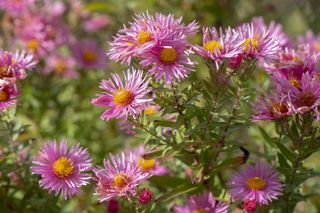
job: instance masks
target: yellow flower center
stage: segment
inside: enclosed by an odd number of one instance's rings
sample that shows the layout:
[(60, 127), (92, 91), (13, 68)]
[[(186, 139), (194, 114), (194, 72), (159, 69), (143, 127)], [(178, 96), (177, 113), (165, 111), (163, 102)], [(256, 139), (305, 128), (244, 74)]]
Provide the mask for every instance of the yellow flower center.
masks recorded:
[(255, 38), (253, 38), (249, 39), (251, 38), (247, 39), (241, 44), (245, 47), (244, 48), (245, 51), (249, 51), (251, 48), (257, 50), (259, 43), (257, 39)]
[(151, 33), (150, 32), (142, 31), (138, 34), (137, 40), (138, 44), (143, 44), (152, 40), (151, 35)]
[(9, 98), (9, 94), (5, 91), (0, 91), (0, 101), (7, 101)]
[(214, 52), (215, 49), (221, 50), (222, 48), (221, 44), (217, 41), (211, 40), (213, 41), (209, 41), (204, 44), (204, 49), (211, 53)]
[(313, 46), (316, 50), (320, 51), (320, 42), (319, 41), (315, 41), (317, 42), (314, 42)]
[(199, 210), (195, 210), (191, 213), (207, 213), (209, 212), (203, 209), (197, 209)]
[(62, 61), (58, 61), (55, 65), (54, 67), (57, 74), (61, 74), (65, 72), (67, 67), (66, 68), (66, 64), (61, 60)]
[(163, 63), (167, 64), (171, 64), (175, 62), (177, 58), (177, 53), (175, 49), (170, 47), (166, 48), (163, 48), (160, 53), (160, 59)]
[(83, 56), (84, 60), (88, 62), (95, 62), (97, 60), (97, 56), (95, 52), (88, 50), (86, 51), (84, 51)]
[(61, 178), (67, 177), (71, 175), (73, 173), (74, 169), (74, 167), (71, 161), (67, 158), (63, 156), (64, 157), (61, 157), (57, 160), (54, 162), (53, 166), (53, 170), (56, 175)]
[(295, 88), (300, 89), (300, 85), (299, 81), (295, 79), (291, 79), (290, 81), (289, 79), (290, 84), (295, 87)]
[(0, 69), (0, 77), (8, 77), (9, 73), (9, 66), (1, 66)]
[(39, 46), (39, 41), (37, 39), (33, 39), (27, 42), (27, 48), (30, 50), (34, 51), (38, 50)]
[(151, 107), (148, 107), (144, 110), (146, 115), (153, 115), (155, 112), (155, 108), (153, 106), (149, 106)]
[(153, 169), (155, 166), (155, 160), (153, 159), (148, 159), (148, 160), (141, 158), (139, 161), (139, 166), (141, 166), (143, 170), (147, 171)]
[(113, 99), (115, 104), (118, 106), (126, 106), (130, 104), (134, 99), (134, 96), (132, 92), (127, 89), (123, 88), (122, 89), (115, 90), (117, 91), (113, 94)]
[(247, 187), (252, 190), (260, 190), (264, 189), (265, 185), (265, 181), (262, 178), (258, 177), (252, 177), (254, 178), (249, 178), (246, 182)]
[(126, 187), (128, 185), (129, 179), (127, 176), (128, 175), (123, 174), (119, 174), (115, 176), (113, 180), (113, 185), (117, 187), (118, 188), (122, 189)]

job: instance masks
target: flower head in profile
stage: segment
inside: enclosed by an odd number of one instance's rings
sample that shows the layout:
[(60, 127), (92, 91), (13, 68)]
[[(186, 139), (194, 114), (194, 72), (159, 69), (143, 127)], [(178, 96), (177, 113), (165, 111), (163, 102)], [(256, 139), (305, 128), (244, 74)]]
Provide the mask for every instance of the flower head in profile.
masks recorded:
[(41, 150), (38, 156), (34, 157), (32, 162), (33, 166), (31, 168), (33, 174), (41, 175), (40, 186), (45, 189), (49, 189), (49, 192), (55, 192), (56, 195), (61, 192), (64, 196), (66, 200), (67, 199), (76, 194), (80, 193), (80, 187), (88, 184), (91, 178), (91, 174), (85, 173), (90, 170), (91, 170), (92, 166), (91, 159), (86, 149), (81, 148), (79, 144), (71, 146), (70, 150), (68, 147), (67, 142), (63, 141), (59, 143), (55, 141), (51, 141), (46, 143), (42, 146)]
[(204, 193), (200, 195), (196, 195), (189, 197), (189, 198), (186, 205), (184, 206), (175, 206), (174, 208), (174, 212), (177, 213), (227, 213), (228, 211), (228, 206), (225, 202), (218, 201), (214, 198), (211, 192), (204, 192)]
[(48, 57), (46, 67), (44, 70), (45, 74), (52, 73), (60, 77), (64, 76), (65, 77), (73, 78), (77, 78), (79, 75), (77, 71), (75, 66), (76, 64), (75, 60), (71, 57), (58, 55), (55, 54)]
[(188, 48), (188, 44), (183, 40), (166, 40), (161, 43), (161, 45), (157, 45), (148, 52), (141, 55), (142, 60), (141, 60), (140, 64), (145, 67), (151, 66), (149, 73), (154, 76), (157, 81), (159, 81), (163, 78), (166, 83), (171, 83), (175, 80), (180, 80), (185, 78), (188, 76), (189, 72), (194, 70), (194, 66), (196, 62), (190, 60), (189, 57), (190, 51)]
[(223, 58), (230, 58), (235, 57), (242, 52), (243, 47), (241, 45), (241, 40), (239, 40), (239, 34), (234, 31), (233, 29), (229, 28), (223, 33), (221, 28), (219, 33), (216, 28), (212, 27), (213, 28), (203, 28), (203, 46), (195, 45), (193, 48), (196, 54), (206, 58), (209, 58), (215, 61), (218, 68)]
[(96, 188), (96, 192), (99, 196), (99, 201), (102, 202), (110, 200), (110, 199), (125, 196), (128, 200), (132, 196), (136, 195), (136, 189), (140, 184), (151, 176), (151, 174), (143, 171), (139, 165), (137, 159), (133, 153), (120, 153), (122, 154), (114, 155), (110, 154), (110, 158), (104, 161), (104, 168), (98, 167), (93, 170), (95, 174), (97, 182)]
[(86, 68), (90, 68), (101, 69), (106, 67), (107, 66), (105, 53), (104, 53), (103, 49), (99, 48), (98, 44), (93, 40), (81, 40), (83, 41), (78, 41), (73, 47), (73, 51), (75, 58), (81, 67)]
[(198, 27), (195, 21), (187, 25), (182, 23), (182, 17), (175, 19), (172, 14), (166, 15), (160, 14), (158, 13), (154, 16), (150, 16), (147, 12), (146, 14), (136, 15), (133, 22), (129, 23), (129, 27), (125, 27), (118, 32), (113, 41), (109, 43), (111, 48), (107, 54), (112, 60), (117, 61), (124, 63), (130, 64), (132, 57), (140, 57), (140, 55), (149, 52), (151, 48), (152, 48), (166, 39), (184, 39), (189, 36), (193, 35), (198, 31)]
[(2, 84), (0, 87), (0, 111), (4, 110), (17, 103), (16, 97), (18, 96), (18, 92), (15, 84), (10, 84), (7, 82), (1, 82), (0, 84)]
[(243, 167), (241, 169), (238, 173), (234, 173), (230, 179), (228, 183), (230, 193), (233, 199), (243, 201), (248, 200), (252, 201), (253, 200), (257, 202), (257, 204), (263, 205), (267, 205), (272, 202), (272, 200), (276, 199), (282, 194), (283, 186), (280, 181), (278, 173), (269, 165), (265, 163), (259, 162), (255, 166), (251, 165)]
[(310, 50), (313, 52), (318, 53), (320, 52), (320, 34), (314, 34), (310, 29), (304, 36), (300, 36), (297, 38), (298, 42), (298, 44), (302, 44), (310, 46)]
[(148, 88), (148, 86), (150, 80), (147, 76), (143, 77), (143, 71), (132, 69), (128, 69), (124, 74), (124, 83), (118, 74), (112, 74), (112, 78), (108, 80), (103, 80), (100, 85), (100, 88), (104, 90), (105, 93), (97, 94), (98, 97), (92, 100), (92, 104), (97, 106), (108, 107), (108, 108), (101, 116), (101, 120), (109, 120), (113, 118), (126, 118), (130, 116), (136, 117), (135, 116), (141, 113), (145, 106), (151, 99), (149, 99), (145, 96), (152, 90)]

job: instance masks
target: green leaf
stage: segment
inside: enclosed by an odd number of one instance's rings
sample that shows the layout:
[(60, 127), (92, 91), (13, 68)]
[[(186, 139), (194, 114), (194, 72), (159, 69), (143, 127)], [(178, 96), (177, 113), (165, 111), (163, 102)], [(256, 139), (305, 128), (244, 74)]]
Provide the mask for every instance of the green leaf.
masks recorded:
[(176, 123), (171, 121), (165, 120), (158, 120), (154, 121), (154, 124), (157, 126), (168, 127), (172, 128), (175, 127)]
[(204, 187), (201, 185), (196, 185), (189, 183), (185, 183), (187, 184), (183, 184), (179, 185), (175, 188), (168, 192), (164, 194), (155, 200), (159, 203), (166, 202), (167, 202), (183, 195), (193, 192), (197, 190), (199, 190)]
[(278, 142), (275, 142), (275, 143), (279, 149), (282, 154), (289, 160), (292, 162), (294, 162), (296, 158), (294, 153), (292, 152), (282, 144)]

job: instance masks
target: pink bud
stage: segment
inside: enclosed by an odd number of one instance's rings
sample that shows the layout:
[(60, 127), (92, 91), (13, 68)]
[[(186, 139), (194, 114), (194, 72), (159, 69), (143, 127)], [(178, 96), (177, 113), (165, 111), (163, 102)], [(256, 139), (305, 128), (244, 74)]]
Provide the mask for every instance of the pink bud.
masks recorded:
[(257, 205), (255, 200), (245, 200), (244, 203), (244, 208), (247, 212), (251, 213), (255, 212)]
[(120, 208), (120, 205), (118, 201), (114, 199), (112, 199), (108, 202), (107, 207), (108, 213), (117, 213)]
[(145, 205), (151, 202), (153, 196), (151, 191), (148, 189), (143, 189), (140, 193), (138, 199), (141, 204)]
[(236, 56), (230, 59), (229, 63), (229, 67), (232, 69), (237, 69), (239, 68), (241, 64), (243, 59), (242, 55), (237, 55), (239, 56)]

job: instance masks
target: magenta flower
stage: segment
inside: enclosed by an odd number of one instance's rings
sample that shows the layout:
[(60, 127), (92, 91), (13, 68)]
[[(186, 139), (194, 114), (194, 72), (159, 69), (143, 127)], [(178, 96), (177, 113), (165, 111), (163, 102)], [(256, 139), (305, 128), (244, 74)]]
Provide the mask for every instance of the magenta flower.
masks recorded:
[(16, 79), (24, 79), (26, 76), (26, 70), (32, 69), (36, 64), (37, 62), (33, 60), (33, 55), (27, 53), (23, 51), (24, 52), (18, 52), (18, 51), (14, 53), (3, 51), (0, 48), (0, 78), (9, 82), (15, 82)]
[(71, 146), (72, 147), (68, 150), (67, 142), (63, 141), (59, 143), (55, 141), (51, 141), (44, 144), (41, 149), (40, 154), (34, 158), (32, 162), (33, 166), (31, 168), (33, 174), (41, 175), (40, 186), (45, 189), (48, 189), (50, 193), (54, 191), (57, 196), (61, 191), (63, 195), (64, 193), (64, 198), (67, 199), (76, 194), (80, 194), (80, 187), (88, 184), (91, 178), (91, 175), (85, 172), (90, 171), (92, 166), (91, 159), (86, 149), (81, 148), (79, 144)]
[(274, 76), (274, 80), (280, 85), (282, 90), (287, 93), (288, 98), (290, 106), (293, 112), (302, 114), (306, 112), (314, 111), (318, 121), (320, 118), (320, 114), (318, 110), (318, 106), (320, 105), (320, 81), (314, 78), (308, 73), (303, 73), (301, 81), (295, 80), (288, 80), (279, 74)]
[(305, 36), (300, 36), (296, 39), (298, 40), (298, 44), (302, 44), (309, 45), (311, 51), (314, 52), (319, 53), (320, 51), (320, 34), (315, 35), (312, 31), (308, 31)]
[(58, 76), (63, 76), (71, 78), (77, 78), (79, 75), (79, 73), (77, 72), (75, 67), (76, 63), (74, 59), (72, 57), (55, 55), (50, 55), (52, 56), (48, 57), (46, 66), (44, 70), (44, 73), (49, 74), (47, 73), (52, 73), (52, 72)]
[(18, 96), (18, 92), (15, 84), (9, 84), (6, 82), (1, 82), (0, 91), (0, 111), (1, 111), (5, 110), (11, 106), (16, 104), (17, 103), (16, 98)]
[(221, 28), (219, 33), (214, 26), (211, 29), (207, 28), (203, 28), (203, 46), (195, 45), (193, 48), (196, 54), (206, 58), (209, 58), (215, 61), (217, 68), (218, 68), (224, 58), (230, 58), (235, 57), (243, 51), (242, 40), (239, 40), (239, 35), (234, 30), (230, 28), (226, 29), (225, 33), (223, 33)]
[(165, 39), (169, 39), (173, 40), (178, 39), (184, 39), (189, 36), (193, 35), (198, 31), (198, 27), (195, 21), (187, 25), (182, 24), (182, 18), (175, 19), (173, 15), (168, 15), (158, 14), (154, 17), (147, 14), (143, 14), (141, 15), (135, 15), (134, 22), (129, 24), (129, 28), (125, 27), (119, 31), (113, 42), (109, 43), (111, 48), (107, 54), (111, 60), (118, 61), (125, 63), (130, 64), (132, 57), (137, 57), (150, 51), (150, 49), (154, 47)]
[(4, 10), (10, 14), (16, 16), (17, 16), (24, 12), (30, 7), (34, 4), (34, 0), (0, 0), (0, 9)]
[(147, 102), (151, 101), (151, 99), (146, 98), (146, 94), (151, 91), (148, 86), (150, 79), (145, 76), (143, 78), (143, 71), (132, 69), (128, 69), (124, 74), (124, 83), (118, 74), (112, 74), (112, 79), (107, 80), (103, 80), (100, 84), (100, 88), (106, 92), (102, 94), (97, 94), (98, 98), (93, 99), (91, 103), (97, 106), (108, 107), (108, 108), (101, 116), (101, 120), (109, 120), (113, 118), (124, 118), (126, 119), (129, 115), (134, 117), (139, 114), (140, 114), (144, 107)]
[(263, 68), (272, 73), (280, 73), (288, 79), (296, 79), (301, 80), (303, 73), (308, 73), (306, 72), (312, 73), (318, 70), (318, 62), (320, 59), (320, 55), (315, 52), (311, 51), (309, 45), (300, 45), (297, 50), (286, 48), (280, 52), (275, 60), (271, 62), (264, 63)]
[(250, 165), (248, 166), (242, 167), (238, 173), (234, 173), (228, 183), (230, 189), (229, 191), (233, 199), (242, 201), (249, 200), (255, 200), (258, 204), (263, 205), (267, 205), (273, 201), (271, 200), (277, 199), (282, 193), (283, 186), (280, 182), (279, 176), (277, 172), (269, 165), (265, 163), (259, 162), (254, 166)]
[(242, 39), (243, 52), (244, 55), (250, 58), (263, 59), (268, 59), (273, 58), (277, 54), (280, 49), (279, 41), (278, 39), (273, 36), (275, 36), (270, 30), (266, 30), (261, 24), (257, 25), (257, 22), (253, 22), (249, 23), (246, 23), (236, 29)]
[(174, 212), (177, 213), (227, 213), (228, 211), (228, 206), (226, 203), (219, 201), (215, 200), (211, 192), (204, 192), (204, 193), (200, 195), (196, 195), (189, 197), (189, 198), (186, 205), (184, 206), (175, 206), (174, 208)]
[(287, 95), (283, 96), (276, 94), (278, 95), (273, 95), (265, 97), (261, 97), (258, 101), (254, 106), (254, 114), (252, 117), (252, 121), (267, 120), (276, 120), (284, 118), (293, 114), (293, 113), (289, 106)]
[(152, 50), (141, 55), (142, 60), (141, 60), (140, 64), (145, 67), (151, 66), (149, 73), (154, 76), (157, 81), (160, 81), (160, 79), (164, 78), (167, 84), (172, 83), (173, 80), (180, 80), (185, 78), (188, 76), (189, 72), (194, 70), (194, 65), (197, 63), (189, 59), (190, 50), (187, 48), (188, 44), (183, 40), (166, 40), (160, 45), (155, 46)]
[(122, 154), (114, 155), (110, 154), (109, 160), (104, 160), (104, 168), (98, 167), (93, 170), (95, 174), (97, 182), (96, 188), (96, 192), (99, 196), (99, 201), (102, 202), (110, 200), (114, 198), (125, 196), (128, 200), (132, 196), (136, 196), (136, 188), (144, 181), (152, 175), (143, 171), (139, 166), (137, 159), (133, 153), (120, 153)]
[(106, 61), (106, 57), (104, 52), (103, 49), (99, 48), (98, 44), (93, 40), (81, 40), (83, 41), (78, 41), (73, 47), (73, 52), (76, 59), (80, 66), (84, 68), (90, 68), (101, 69), (106, 68), (107, 64)]

